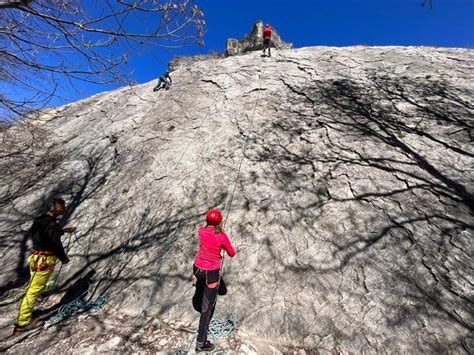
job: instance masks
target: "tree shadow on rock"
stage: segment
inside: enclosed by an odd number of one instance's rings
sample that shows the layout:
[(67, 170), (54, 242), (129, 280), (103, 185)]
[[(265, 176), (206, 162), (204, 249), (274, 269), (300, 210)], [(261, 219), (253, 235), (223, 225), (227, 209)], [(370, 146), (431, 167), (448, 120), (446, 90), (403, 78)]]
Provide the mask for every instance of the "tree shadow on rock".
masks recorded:
[[(279, 203), (291, 212), (291, 223), (287, 223), (277, 239), (278, 247), (267, 245), (271, 258), (295, 277), (310, 283), (311, 275), (322, 280), (329, 274), (335, 278), (362, 267), (375, 273), (369, 277), (380, 286), (373, 291), (364, 283), (365, 293), (384, 292), (383, 275), (389, 275), (393, 282), (407, 285), (407, 279), (403, 275), (413, 269), (423, 269), (420, 278), (431, 277), (442, 292), (435, 293), (433, 284), (416, 285), (416, 278), (409, 283), (412, 294), (408, 295), (400, 288), (393, 289), (400, 299), (415, 298), (437, 312), (438, 320), (447, 316), (451, 325), (462, 332), (458, 338), (458, 346), (463, 342), (464, 332), (471, 330), (472, 309), (468, 294), (468, 275), (472, 273), (469, 241), (473, 233), (472, 213), (474, 208), (473, 177), (469, 169), (473, 162), (472, 137), (474, 106), (469, 100), (473, 90), (454, 86), (450, 81), (387, 76), (371, 72), (367, 80), (357, 81), (347, 78), (317, 81), (305, 86), (287, 85), (290, 93), (282, 101), (282, 106), (271, 120), (265, 122), (257, 134), (248, 133), (249, 147), (244, 155), (249, 161), (270, 166), (266, 179), (272, 181), (277, 194), (284, 196)], [(306, 235), (308, 251), (291, 258), (278, 249), (296, 247), (296, 240), (282, 241), (283, 236), (294, 232)], [(315, 114), (294, 115), (290, 107), (303, 104)], [(469, 319), (463, 321), (449, 310), (454, 298), (456, 309)], [(400, 304), (394, 303), (386, 307), (404, 312)], [(410, 305), (410, 312), (420, 313), (418, 306)], [(332, 292), (348, 292), (340, 286)]]

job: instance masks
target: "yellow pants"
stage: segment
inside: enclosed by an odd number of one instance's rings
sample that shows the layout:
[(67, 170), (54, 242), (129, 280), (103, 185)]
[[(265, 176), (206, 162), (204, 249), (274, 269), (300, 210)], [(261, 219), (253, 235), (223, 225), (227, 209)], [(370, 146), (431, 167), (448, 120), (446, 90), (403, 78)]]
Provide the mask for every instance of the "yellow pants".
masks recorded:
[(30, 280), (24, 297), (21, 302), (16, 325), (21, 326), (28, 326), (32, 321), (32, 314), (36, 301), (43, 291), (48, 281), (54, 270), (54, 267), (57, 261), (57, 256), (31, 255), (28, 259), (28, 263), (30, 271)]

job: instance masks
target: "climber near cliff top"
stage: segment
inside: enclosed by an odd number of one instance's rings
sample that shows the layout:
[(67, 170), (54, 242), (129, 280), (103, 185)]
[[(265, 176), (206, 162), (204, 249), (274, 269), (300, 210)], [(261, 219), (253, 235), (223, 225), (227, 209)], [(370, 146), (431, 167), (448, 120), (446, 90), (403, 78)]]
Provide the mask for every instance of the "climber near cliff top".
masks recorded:
[(172, 83), (172, 79), (171, 79), (169, 71), (167, 71), (159, 77), (157, 85), (154, 87), (153, 91), (155, 92), (163, 88), (167, 90), (169, 89)]
[(28, 264), (30, 271), (30, 279), (24, 296), (21, 302), (17, 319), (14, 329), (13, 334), (18, 335), (42, 326), (43, 322), (37, 320), (33, 320), (33, 309), (38, 298), (44, 289), (50, 277), (53, 273), (56, 264), (59, 259), (63, 264), (67, 264), (70, 260), (65, 253), (61, 240), (61, 236), (65, 233), (71, 233), (75, 232), (75, 227), (61, 228), (55, 218), (62, 215), (66, 212), (66, 205), (64, 200), (60, 198), (54, 198), (48, 206), (48, 211), (35, 219), (31, 228), (31, 232), (33, 241), (33, 248), (32, 253), (28, 259)]
[(264, 29), (263, 32), (263, 51), (262, 56), (265, 56), (266, 49), (268, 49), (268, 56), (271, 56), (270, 48), (271, 42), (272, 31), (269, 24), (266, 24)]
[(193, 272), (197, 289), (199, 284), (203, 285), (202, 296), (202, 301), (200, 307), (201, 313), (195, 352), (208, 351), (212, 351), (215, 345), (206, 339), (209, 326), (214, 310), (216, 298), (220, 284), (221, 274), (220, 276), (222, 261), (221, 250), (225, 250), (230, 257), (236, 256), (236, 253), (228, 237), (222, 230), (222, 215), (219, 210), (213, 209), (206, 214), (206, 227), (200, 227), (198, 231), (199, 241), (199, 249), (195, 257), (193, 268)]

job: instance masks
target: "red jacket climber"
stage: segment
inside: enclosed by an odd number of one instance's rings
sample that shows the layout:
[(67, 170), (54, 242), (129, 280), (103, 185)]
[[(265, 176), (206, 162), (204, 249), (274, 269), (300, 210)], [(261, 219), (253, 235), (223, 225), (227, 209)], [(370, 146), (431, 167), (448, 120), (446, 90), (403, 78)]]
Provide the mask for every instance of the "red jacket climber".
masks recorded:
[(270, 50), (270, 46), (271, 42), (272, 31), (269, 24), (266, 24), (263, 33), (263, 54), (261, 55), (265, 56), (265, 50), (268, 49), (268, 56), (271, 56)]

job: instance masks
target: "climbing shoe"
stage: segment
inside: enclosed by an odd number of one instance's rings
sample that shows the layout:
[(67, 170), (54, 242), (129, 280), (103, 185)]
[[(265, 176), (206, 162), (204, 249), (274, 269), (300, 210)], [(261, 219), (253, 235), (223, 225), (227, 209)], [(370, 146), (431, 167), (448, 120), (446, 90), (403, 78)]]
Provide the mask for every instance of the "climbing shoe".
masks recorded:
[(30, 324), (25, 326), (21, 326), (15, 325), (13, 332), (14, 337), (15, 336), (20, 335), (26, 332), (28, 332), (41, 327), (44, 325), (44, 321), (38, 320), (33, 320)]
[(212, 351), (215, 349), (215, 345), (210, 342), (211, 341), (206, 341), (204, 344), (202, 343), (197, 342), (196, 345), (195, 351), (198, 352)]

